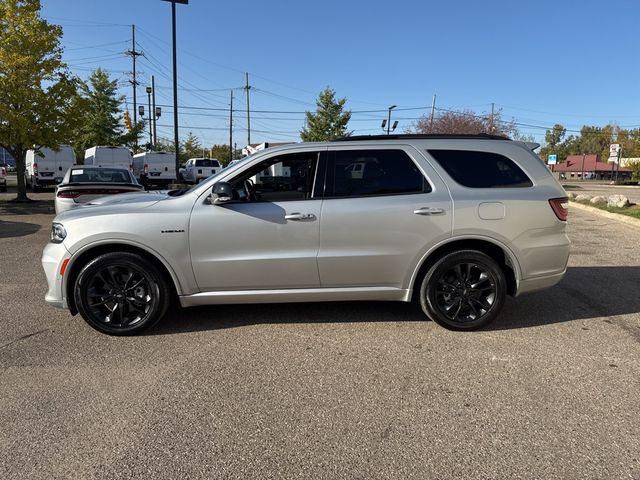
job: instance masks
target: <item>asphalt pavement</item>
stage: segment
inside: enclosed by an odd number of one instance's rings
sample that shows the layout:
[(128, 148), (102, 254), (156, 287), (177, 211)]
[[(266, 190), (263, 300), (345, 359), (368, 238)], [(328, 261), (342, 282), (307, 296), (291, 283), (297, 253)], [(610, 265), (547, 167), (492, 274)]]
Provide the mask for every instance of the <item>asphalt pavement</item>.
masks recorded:
[(489, 329), (472, 333), (450, 332), (425, 319), (416, 306), (399, 303), (352, 302), (278, 305), (220, 306), (182, 310), (147, 335), (127, 338), (108, 337), (89, 328), (81, 318), (48, 306), (43, 299), (47, 287), (39, 262), (43, 246), (48, 240), (51, 215), (0, 215), (0, 479), (107, 478), (394, 478), (485, 479), (489, 478), (602, 479), (640, 478), (640, 229), (573, 209), (568, 227), (573, 244), (569, 271), (559, 287), (509, 300), (501, 316)]

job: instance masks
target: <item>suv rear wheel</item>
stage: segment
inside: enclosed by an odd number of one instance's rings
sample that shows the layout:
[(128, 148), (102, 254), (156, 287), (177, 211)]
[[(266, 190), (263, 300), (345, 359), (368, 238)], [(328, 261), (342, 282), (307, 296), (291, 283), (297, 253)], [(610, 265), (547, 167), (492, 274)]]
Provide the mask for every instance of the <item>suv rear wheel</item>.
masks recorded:
[(471, 250), (465, 250), (450, 253), (437, 260), (424, 277), (420, 289), (420, 305), (427, 316), (446, 328), (454, 330), (475, 330), (488, 324), (496, 318), (504, 304), (507, 286), (504, 272), (494, 259), (479, 251)]
[(74, 285), (75, 302), (82, 317), (92, 327), (102, 332), (112, 335), (128, 335), (137, 333), (154, 325), (165, 315), (170, 302), (170, 291), (164, 277), (153, 264), (135, 253), (106, 253), (96, 258), (83, 267)]

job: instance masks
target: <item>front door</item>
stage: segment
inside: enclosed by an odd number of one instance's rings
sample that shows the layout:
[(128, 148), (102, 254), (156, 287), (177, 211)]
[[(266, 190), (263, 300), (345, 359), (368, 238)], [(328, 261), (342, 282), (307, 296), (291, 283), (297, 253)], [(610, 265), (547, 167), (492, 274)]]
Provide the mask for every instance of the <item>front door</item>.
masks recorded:
[(316, 256), (318, 252), (320, 220), (322, 200), (314, 195), (315, 178), (321, 153), (315, 150), (303, 153), (275, 155), (248, 167), (228, 180), (234, 188), (235, 201), (222, 205), (211, 205), (207, 194), (201, 197), (193, 208), (190, 224), (190, 247), (193, 270), (201, 291), (295, 288), (314, 288), (320, 285)]

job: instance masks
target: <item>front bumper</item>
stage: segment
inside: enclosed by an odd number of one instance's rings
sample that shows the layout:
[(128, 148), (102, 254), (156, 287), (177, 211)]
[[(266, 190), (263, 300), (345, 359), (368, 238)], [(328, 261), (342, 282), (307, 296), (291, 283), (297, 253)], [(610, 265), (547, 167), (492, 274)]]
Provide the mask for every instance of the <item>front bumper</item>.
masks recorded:
[(42, 266), (44, 270), (48, 286), (48, 290), (45, 296), (46, 302), (58, 308), (68, 308), (67, 302), (63, 295), (63, 283), (64, 277), (59, 273), (64, 260), (70, 258), (70, 254), (63, 244), (57, 244), (49, 242), (44, 248), (41, 260)]

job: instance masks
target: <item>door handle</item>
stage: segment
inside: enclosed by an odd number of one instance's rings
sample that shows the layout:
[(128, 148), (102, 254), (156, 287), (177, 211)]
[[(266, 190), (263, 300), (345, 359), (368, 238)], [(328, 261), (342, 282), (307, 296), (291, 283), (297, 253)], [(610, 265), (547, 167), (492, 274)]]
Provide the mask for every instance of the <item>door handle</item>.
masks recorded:
[(417, 209), (412, 213), (419, 215), (429, 216), (434, 215), (443, 215), (446, 213), (444, 209), (440, 208), (430, 207), (423, 207), (418, 209)]
[(289, 214), (285, 215), (285, 219), (287, 220), (298, 221), (312, 221), (316, 220), (316, 216), (314, 214), (310, 213), (305, 213), (296, 212)]

